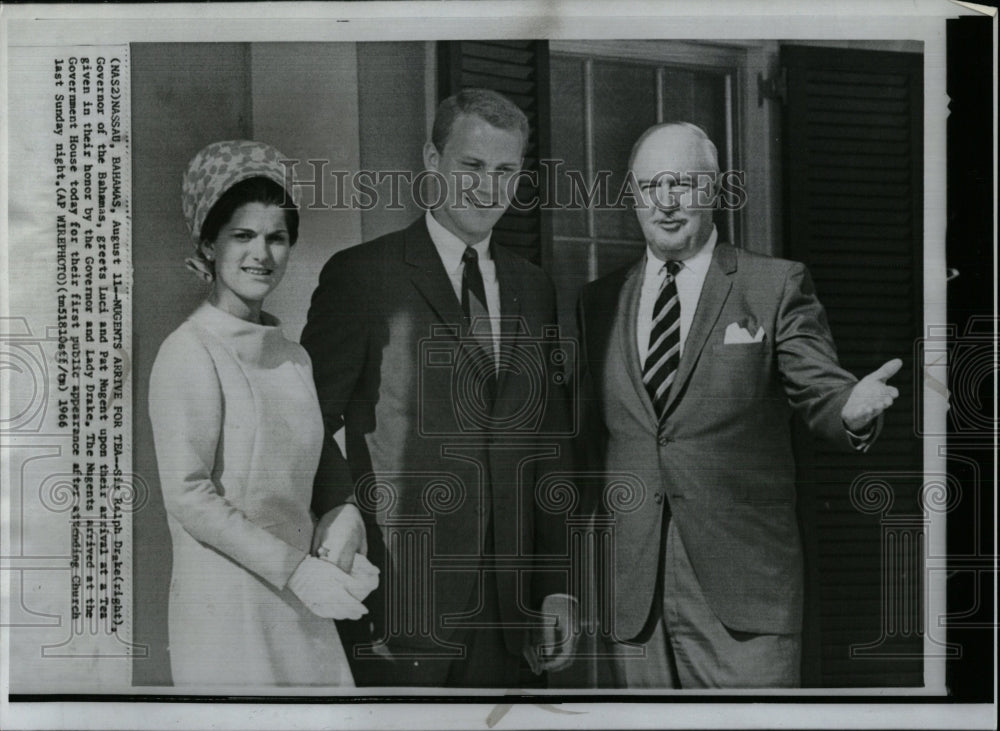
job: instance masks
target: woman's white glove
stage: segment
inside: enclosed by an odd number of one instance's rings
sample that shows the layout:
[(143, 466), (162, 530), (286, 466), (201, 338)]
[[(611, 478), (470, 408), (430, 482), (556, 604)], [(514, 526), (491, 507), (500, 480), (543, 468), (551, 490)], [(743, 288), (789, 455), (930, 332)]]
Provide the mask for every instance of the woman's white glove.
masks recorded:
[(365, 559), (361, 561), (356, 560), (351, 573), (346, 573), (333, 564), (308, 555), (299, 565), (290, 577), (287, 586), (312, 613), (324, 618), (357, 620), (368, 612), (362, 601), (378, 586), (378, 569)]
[[(369, 561), (365, 555), (359, 553), (355, 555), (349, 577), (353, 580), (350, 585), (349, 590), (352, 595), (360, 601), (364, 600), (368, 595), (378, 587), (380, 571), (376, 566)], [(329, 562), (321, 553), (319, 559)], [(333, 564), (336, 569), (341, 570), (337, 565)]]

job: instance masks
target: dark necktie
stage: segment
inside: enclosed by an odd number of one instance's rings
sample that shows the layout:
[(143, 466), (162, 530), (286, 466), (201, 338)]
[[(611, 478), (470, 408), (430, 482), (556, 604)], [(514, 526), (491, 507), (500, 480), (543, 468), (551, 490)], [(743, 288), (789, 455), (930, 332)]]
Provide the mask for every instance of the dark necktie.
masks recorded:
[(479, 318), (488, 318), (488, 310), (484, 284), (479, 264), (477, 250), (470, 246), (466, 246), (462, 258), (464, 265), (462, 278), (461, 297), (461, 304), (465, 317), (466, 333), (471, 332), (471, 324)]
[(471, 338), (471, 347), (466, 349), (467, 355), (475, 360), (474, 370), (483, 376), (484, 395), (488, 403), (492, 403), (495, 396), (496, 384), (496, 361), (494, 352), (492, 332), (483, 279), (479, 264), (478, 252), (472, 246), (467, 246), (463, 256), (463, 269), (461, 293), (461, 303), (465, 320), (464, 336)]
[(677, 371), (680, 359), (680, 305), (675, 278), (682, 265), (676, 261), (669, 261), (665, 263), (666, 274), (660, 288), (654, 307), (648, 350), (643, 369), (643, 381), (653, 403), (657, 418), (662, 421), (668, 396)]

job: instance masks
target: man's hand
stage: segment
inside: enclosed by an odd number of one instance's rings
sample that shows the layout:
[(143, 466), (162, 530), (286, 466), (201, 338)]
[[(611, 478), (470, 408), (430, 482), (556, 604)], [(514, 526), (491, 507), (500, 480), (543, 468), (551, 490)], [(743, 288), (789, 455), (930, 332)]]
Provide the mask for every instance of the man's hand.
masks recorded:
[(563, 669), (570, 664), (580, 632), (578, 624), (577, 600), (571, 596), (559, 594), (551, 594), (543, 600), (541, 610), (543, 614), (548, 615), (541, 620), (541, 625), (532, 629), (527, 638), (524, 654), (533, 672), (539, 674), (543, 671), (557, 671)]
[(367, 556), (367, 544), (365, 526), (360, 512), (355, 505), (348, 503), (331, 510), (321, 517), (315, 528), (312, 545), (312, 552), (317, 556), (333, 563), (347, 574), (351, 572), (356, 552)]
[(841, 416), (844, 423), (850, 432), (859, 433), (890, 406), (898, 395), (898, 390), (885, 382), (898, 372), (903, 362), (899, 359), (894, 359), (887, 362), (875, 371), (866, 376), (856, 384), (842, 410)]

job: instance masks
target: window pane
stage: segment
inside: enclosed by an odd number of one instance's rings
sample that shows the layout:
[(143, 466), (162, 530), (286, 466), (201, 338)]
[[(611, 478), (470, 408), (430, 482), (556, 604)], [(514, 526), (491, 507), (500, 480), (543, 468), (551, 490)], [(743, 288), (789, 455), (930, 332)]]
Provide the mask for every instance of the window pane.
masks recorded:
[(662, 72), (663, 121), (685, 121), (693, 123), (703, 128), (719, 149), (720, 165), (725, 165), (726, 83), (726, 75), (721, 73), (693, 71), (682, 69), (664, 68)]
[[(632, 145), (642, 132), (656, 122), (656, 74), (653, 66), (618, 62), (594, 61), (593, 66), (594, 119), (594, 149), (595, 171), (610, 171), (609, 189), (613, 201), (623, 184)], [(601, 238), (642, 240), (641, 232), (633, 212), (625, 207), (617, 210), (595, 211), (596, 235)]]
[[(727, 169), (732, 153), (726, 147), (726, 77), (724, 73), (696, 71), (664, 67), (662, 76), (663, 116), (664, 121), (687, 121), (700, 126), (716, 146), (721, 170)], [(721, 210), (715, 213), (714, 218), (721, 240), (734, 240), (729, 228), (729, 215)]]
[(667, 122), (676, 121), (687, 121), (694, 122), (694, 94), (695, 72), (683, 69), (664, 68), (662, 74), (663, 120)]
[(692, 86), (692, 108), (690, 121), (702, 127), (717, 146), (721, 165), (726, 165), (726, 135), (725, 131), (726, 115), (726, 85), (725, 76), (719, 74), (697, 73)]

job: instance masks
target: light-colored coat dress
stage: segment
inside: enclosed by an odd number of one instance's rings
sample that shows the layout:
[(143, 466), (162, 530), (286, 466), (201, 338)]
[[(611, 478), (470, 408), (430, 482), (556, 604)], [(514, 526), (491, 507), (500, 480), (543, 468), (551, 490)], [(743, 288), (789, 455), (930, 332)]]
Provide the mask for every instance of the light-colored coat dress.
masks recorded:
[(162, 343), (152, 371), (149, 401), (161, 486), (174, 549), (169, 605), (169, 645), (174, 684), (250, 686), (299, 685), (351, 686), (353, 681), (334, 623), (311, 614), (285, 584), (309, 550), (314, 525), (309, 509), (314, 476), (322, 446), (323, 428), (308, 356), (301, 346), (284, 338), (277, 320), (265, 313), (263, 325), (247, 322), (205, 303)]

